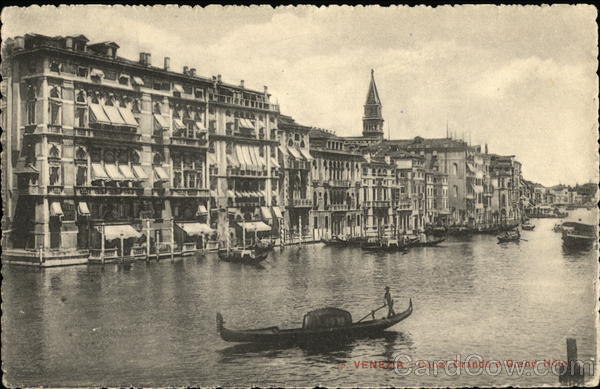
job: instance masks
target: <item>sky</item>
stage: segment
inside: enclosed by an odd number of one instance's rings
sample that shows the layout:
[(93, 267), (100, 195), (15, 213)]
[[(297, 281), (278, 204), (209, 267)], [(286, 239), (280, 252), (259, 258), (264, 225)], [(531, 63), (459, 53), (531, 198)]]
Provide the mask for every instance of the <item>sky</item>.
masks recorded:
[(172, 69), (181, 70), (184, 65), (195, 67), (200, 76), (222, 75), (224, 81), (237, 84), (243, 79), (247, 88), (260, 90), (267, 85), (274, 101), (280, 103), (281, 113), (292, 116), (302, 124), (335, 130), (341, 136), (361, 135), (363, 109), (372, 68), (383, 105), (386, 137), (393, 139), (424, 137), (445, 137), (447, 131), (474, 144), (487, 144), (491, 153), (514, 155), (522, 162), (524, 178), (547, 185), (598, 182), (598, 101), (596, 8), (587, 5), (507, 6), (378, 7), (374, 6), (287, 7), (253, 6), (249, 7), (101, 6), (40, 6), (3, 8), (1, 37), (11, 37), (30, 32), (51, 35), (84, 34), (93, 42), (112, 40), (120, 45), (119, 56), (137, 60), (140, 51), (151, 52), (154, 66), (162, 66), (164, 56), (170, 56)]

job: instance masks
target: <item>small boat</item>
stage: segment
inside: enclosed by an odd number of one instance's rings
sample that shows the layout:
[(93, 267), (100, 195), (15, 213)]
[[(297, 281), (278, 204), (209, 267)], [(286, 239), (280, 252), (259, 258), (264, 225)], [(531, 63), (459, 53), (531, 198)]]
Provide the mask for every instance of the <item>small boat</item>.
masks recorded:
[(258, 243), (253, 246), (252, 246), (248, 248), (255, 250), (257, 254), (258, 253), (263, 253), (272, 251), (274, 248), (274, 244), (271, 242), (266, 243), (262, 242), (259, 241)]
[(555, 224), (552, 230), (554, 231), (552, 232), (562, 232), (562, 225), (560, 223), (556, 223), (558, 224)]
[(324, 308), (311, 311), (304, 315), (302, 328), (288, 329), (281, 329), (277, 326), (246, 330), (234, 330), (224, 327), (225, 322), (221, 314), (217, 312), (217, 331), (223, 340), (230, 342), (240, 342), (282, 344), (306, 344), (328, 342), (332, 341), (339, 342), (355, 338), (379, 335), (386, 329), (396, 324), (410, 316), (413, 308), (411, 299), (408, 308), (402, 312), (390, 317), (378, 319), (374, 319), (374, 311), (370, 313), (373, 320), (352, 322), (352, 317), (350, 313), (338, 308)]
[(350, 237), (347, 241), (347, 245), (351, 247), (360, 247), (361, 245), (362, 244), (367, 241), (367, 239), (363, 237), (357, 236), (359, 237)]
[(322, 239), (322, 241), (325, 245), (332, 246), (340, 247), (344, 247), (348, 245), (348, 241), (344, 238), (337, 236), (336, 236), (331, 239)]
[(521, 226), (523, 230), (529, 231), (533, 231), (535, 227), (535, 225), (528, 224), (524, 224)]
[(414, 247), (430, 247), (435, 246), (442, 242), (446, 240), (445, 238), (436, 238), (438, 239), (434, 239), (428, 240), (424, 242), (417, 242), (415, 245), (414, 243)]
[(573, 222), (569, 221), (562, 224), (562, 235), (563, 245), (568, 248), (585, 249), (591, 248), (597, 240), (595, 225), (578, 222)]
[(471, 231), (471, 229), (465, 226), (460, 225), (458, 226), (453, 226), (449, 227), (448, 232), (448, 234), (458, 236), (468, 235)]
[(267, 258), (269, 252), (258, 252), (254, 249), (218, 249), (218, 256), (220, 260), (228, 262), (238, 263), (254, 265), (258, 264)]
[(498, 243), (513, 242), (518, 242), (520, 239), (520, 233), (517, 231), (507, 231), (497, 236), (498, 242)]

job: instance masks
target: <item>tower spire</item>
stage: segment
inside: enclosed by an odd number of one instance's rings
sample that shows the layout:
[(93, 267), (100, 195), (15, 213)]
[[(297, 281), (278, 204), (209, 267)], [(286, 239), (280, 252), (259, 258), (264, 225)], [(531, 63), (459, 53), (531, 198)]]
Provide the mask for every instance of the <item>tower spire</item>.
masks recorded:
[(384, 132), (384, 127), (383, 125), (384, 121), (382, 115), (382, 106), (375, 81), (374, 76), (374, 69), (371, 69), (371, 79), (364, 107), (363, 126), (363, 136), (370, 137), (383, 138)]

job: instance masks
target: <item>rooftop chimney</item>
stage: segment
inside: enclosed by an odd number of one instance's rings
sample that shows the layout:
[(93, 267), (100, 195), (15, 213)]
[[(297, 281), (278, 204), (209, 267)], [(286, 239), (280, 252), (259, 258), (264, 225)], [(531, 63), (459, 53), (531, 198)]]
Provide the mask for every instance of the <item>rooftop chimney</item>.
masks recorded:
[(221, 74), (218, 74), (217, 77), (217, 82), (221, 83), (222, 79)]
[(164, 70), (170, 70), (170, 57), (164, 57)]
[(186, 75), (187, 75), (189, 70), (188, 66), (183, 66), (183, 74)]
[(244, 80), (241, 80), (240, 83), (240, 87), (243, 88), (245, 87)]
[(192, 76), (194, 76), (195, 78), (196, 74), (196, 70), (195, 68), (191, 68), (189, 71), (189, 75)]
[(265, 85), (264, 88), (264, 94), (267, 95), (268, 91), (268, 86)]
[(146, 53), (144, 52), (140, 52), (139, 57), (139, 63), (142, 64), (146, 64), (146, 55), (145, 57)]
[(488, 146), (486, 142), (485, 147), (485, 154), (488, 154)]

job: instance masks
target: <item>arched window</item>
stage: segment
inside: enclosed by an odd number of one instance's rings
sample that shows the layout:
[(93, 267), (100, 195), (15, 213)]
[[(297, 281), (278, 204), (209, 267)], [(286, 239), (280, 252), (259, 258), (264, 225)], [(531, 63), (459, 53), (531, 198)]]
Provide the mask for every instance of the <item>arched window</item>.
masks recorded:
[(112, 96), (108, 96), (105, 102), (105, 105), (110, 106), (114, 106), (114, 97)]
[(86, 103), (87, 95), (85, 91), (84, 90), (80, 90), (77, 95), (76, 100), (77, 103)]
[(305, 148), (305, 143), (303, 139), (300, 143), (300, 147), (303, 148)]
[(113, 151), (106, 151), (104, 154), (104, 159), (105, 163), (113, 164), (116, 160), (115, 155)]
[(293, 146), (294, 144), (292, 139), (290, 138), (288, 141), (288, 146)]
[(132, 103), (132, 111), (135, 113), (139, 113), (141, 112), (140, 103), (139, 99), (134, 99)]
[(456, 162), (452, 164), (452, 174), (454, 175), (458, 175), (458, 165)]
[(82, 147), (79, 147), (76, 152), (76, 159), (81, 160), (86, 160), (87, 158), (87, 154), (86, 150)]
[(454, 196), (457, 197), (458, 197), (458, 186), (456, 185), (453, 186)]
[(136, 151), (132, 151), (131, 154), (131, 160), (132, 164), (140, 164), (140, 156), (138, 152)]
[(160, 116), (161, 112), (161, 107), (160, 103), (155, 103), (153, 109), (153, 113), (155, 114), (159, 114)]
[(119, 100), (119, 106), (123, 108), (126, 108), (127, 106), (127, 102), (128, 98), (124, 96)]
[(164, 160), (163, 155), (159, 153), (158, 152), (154, 154), (153, 159), (153, 164), (156, 165), (162, 165), (162, 164)]
[(50, 97), (53, 98), (61, 98), (61, 91), (59, 87), (57, 86), (53, 86), (50, 90)]
[(59, 148), (55, 145), (51, 145), (51, 147), (49, 151), (49, 157), (52, 158), (60, 158), (60, 152)]

